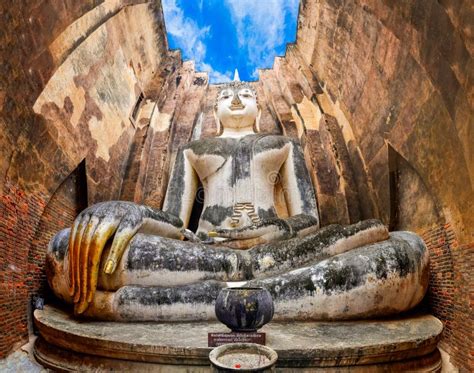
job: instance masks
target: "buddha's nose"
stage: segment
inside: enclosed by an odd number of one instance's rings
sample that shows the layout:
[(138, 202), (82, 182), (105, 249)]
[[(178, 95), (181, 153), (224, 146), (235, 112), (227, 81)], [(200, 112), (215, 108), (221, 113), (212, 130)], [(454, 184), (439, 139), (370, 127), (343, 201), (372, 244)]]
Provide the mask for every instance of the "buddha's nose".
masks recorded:
[(242, 104), (242, 103), (240, 99), (238, 94), (234, 94), (231, 104), (233, 106), (243, 105)]

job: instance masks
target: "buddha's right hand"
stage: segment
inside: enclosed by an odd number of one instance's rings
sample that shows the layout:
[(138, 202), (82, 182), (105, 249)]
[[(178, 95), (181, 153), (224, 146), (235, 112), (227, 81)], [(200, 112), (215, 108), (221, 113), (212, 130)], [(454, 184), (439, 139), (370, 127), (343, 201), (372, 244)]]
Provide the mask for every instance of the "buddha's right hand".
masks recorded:
[(69, 290), (74, 302), (74, 308), (76, 315), (84, 312), (93, 298), (96, 290), (101, 256), (106, 242), (114, 235), (113, 242), (105, 263), (104, 273), (110, 274), (114, 272), (131, 238), (140, 230), (144, 230), (149, 233), (171, 238), (180, 238), (182, 234), (183, 223), (178, 217), (162, 211), (124, 201), (108, 201), (91, 206), (80, 213), (74, 222), (70, 235), (69, 244), (68, 267), (69, 271)]

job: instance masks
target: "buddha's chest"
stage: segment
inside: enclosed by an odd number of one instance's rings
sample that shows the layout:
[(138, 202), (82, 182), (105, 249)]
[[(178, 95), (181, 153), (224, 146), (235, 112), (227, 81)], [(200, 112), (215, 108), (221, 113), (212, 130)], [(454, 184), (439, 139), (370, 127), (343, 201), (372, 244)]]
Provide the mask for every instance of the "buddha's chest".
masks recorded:
[(186, 150), (186, 155), (191, 165), (197, 174), (202, 183), (206, 183), (211, 182), (231, 186), (241, 181), (247, 181), (253, 183), (260, 183), (266, 179), (270, 180), (275, 177), (284, 162), (288, 156), (289, 150), (289, 144), (275, 144), (275, 146), (264, 146), (256, 141), (251, 141), (239, 140), (241, 141), (227, 142), (227, 147), (216, 147), (213, 151), (208, 153), (198, 154), (192, 149)]

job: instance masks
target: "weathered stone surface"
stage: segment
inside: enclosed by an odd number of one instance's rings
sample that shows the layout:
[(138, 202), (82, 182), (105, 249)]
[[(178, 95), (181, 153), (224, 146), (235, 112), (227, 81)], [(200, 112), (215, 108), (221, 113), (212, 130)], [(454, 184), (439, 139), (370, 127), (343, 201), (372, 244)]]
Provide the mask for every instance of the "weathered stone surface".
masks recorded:
[[(278, 353), (277, 367), (338, 367), (342, 369), (349, 366), (354, 369), (361, 365), (383, 370), (385, 363), (394, 362), (414, 359), (415, 365), (418, 358), (423, 365), (423, 357), (434, 352), (442, 330), (442, 322), (431, 316), (419, 315), (399, 319), (357, 322), (311, 323), (283, 323), (271, 322), (260, 330), (266, 333), (266, 344)], [(47, 344), (70, 351), (56, 363), (67, 364), (66, 355), (75, 364), (79, 364), (78, 357), (94, 355), (98, 362), (103, 358), (126, 359), (134, 362), (141, 361), (158, 364), (208, 365), (208, 355), (211, 349), (207, 347), (208, 332), (219, 332), (225, 327), (217, 322), (205, 323), (138, 323), (78, 322), (71, 319), (67, 313), (51, 306), (46, 306), (44, 310), (35, 310), (35, 323)], [(36, 347), (36, 355), (42, 363), (54, 363), (54, 351), (41, 341)], [(439, 357), (430, 363), (435, 366), (440, 363)]]
[[(428, 252), (420, 238), (408, 232), (394, 232), (388, 240), (386, 228), (377, 221), (365, 221), (351, 226), (329, 226), (304, 237), (256, 246), (246, 252), (215, 245), (207, 245), (140, 234), (135, 236), (117, 267), (117, 271), (110, 275), (99, 274), (98, 290), (88, 306), (77, 312), (93, 319), (123, 321), (197, 321), (214, 319), (214, 304), (220, 289), (233, 285), (227, 281), (246, 281), (246, 286), (266, 287), (275, 299), (275, 320), (326, 320), (357, 319), (398, 314), (416, 306), (424, 296), (428, 283)], [(65, 261), (69, 232), (65, 230), (57, 235), (51, 243), (47, 258), (49, 282), (56, 295), (68, 303), (73, 303), (67, 285), (72, 272)], [(111, 201), (104, 208), (115, 208), (104, 211), (119, 211)], [(136, 215), (136, 207), (128, 206), (133, 208), (128, 215)], [(75, 309), (82, 306), (74, 299)], [(74, 258), (78, 264), (77, 255), (68, 254)]]
[[(472, 123), (472, 101), (468, 115), (466, 101), (469, 96), (465, 79), (472, 57), (466, 48), (468, 44), (460, 39), (448, 17), (453, 15), (450, 5), (433, 2), (419, 2), (412, 7), (408, 5), (392, 5), (375, 2), (306, 2), (303, 7), (299, 25), (297, 45), (305, 46), (306, 40), (314, 40), (312, 51), (304, 50), (305, 62), (312, 67), (334, 105), (340, 106), (352, 128), (372, 178), (383, 219), (389, 218), (384, 212), (389, 204), (381, 191), (387, 190), (386, 177), (379, 178), (381, 168), (386, 167), (386, 162), (372, 162), (382, 148), (383, 142), (387, 141), (415, 167), (442, 205), (448, 206), (453, 220), (459, 223), (459, 234), (464, 235), (464, 227), (472, 226), (471, 215), (466, 208), (472, 209), (472, 188), (471, 151), (465, 152), (467, 137), (472, 144), (472, 136), (461, 130), (460, 117), (455, 117), (453, 112), (463, 113), (463, 124)], [(449, 187), (440, 190), (443, 179), (450, 179)], [(425, 110), (434, 110), (430, 116), (422, 115)], [(450, 62), (435, 63), (444, 57)], [(471, 185), (467, 192), (463, 185)], [(433, 139), (444, 139), (443, 144)], [(400, 126), (404, 126), (403, 132), (398, 130)], [(423, 111), (422, 102), (427, 102)], [(428, 151), (420, 153), (421, 148)], [(452, 175), (449, 170), (456, 170)], [(445, 6), (449, 12), (444, 13)], [(310, 19), (317, 24), (312, 25)], [(428, 169), (430, 174), (424, 174)]]
[[(452, 346), (456, 364), (470, 369), (467, 346), (462, 342), (472, 330), (468, 287), (472, 248), (474, 160), (473, 155), (473, 65), (472, 8), (470, 0), (394, 2), (368, 0), (344, 1), (306, 1), (300, 3), (297, 42), (287, 48), (286, 57), (279, 61), (278, 79), (271, 78), (276, 72), (262, 73), (256, 85), (262, 100), (262, 130), (280, 133), (295, 124), (298, 138), (305, 130), (315, 130), (309, 119), (304, 124), (297, 112), (306, 100), (337, 120), (347, 147), (357, 191), (362, 218), (378, 217), (393, 221), (389, 211), (401, 211), (398, 226), (423, 234), (429, 243), (431, 259), (436, 269), (432, 279), (431, 306), (447, 325), (444, 347)], [(120, 195), (123, 178), (134, 182), (124, 184), (122, 197), (160, 207), (164, 196), (173, 150), (168, 146), (177, 107), (183, 106), (195, 72), (190, 70), (185, 78), (179, 52), (168, 52), (159, 2), (147, 3), (141, 0), (42, 2), (25, 1), (0, 4), (2, 14), (0, 94), (0, 184), (2, 192), (0, 240), (6, 249), (2, 256), (5, 296), (1, 300), (7, 316), (5, 337), (0, 343), (0, 355), (11, 349), (15, 342), (27, 335), (27, 298), (41, 287), (43, 277), (30, 269), (44, 254), (45, 248), (31, 242), (45, 242), (57, 227), (63, 226), (80, 203), (60, 198), (61, 204), (51, 201), (53, 194), (86, 157), (91, 202)], [(84, 58), (76, 56), (77, 68), (83, 65), (91, 51), (85, 48), (100, 32), (121, 45), (116, 51), (106, 50), (108, 55), (123, 55), (99, 66), (108, 74), (95, 87), (105, 87), (105, 82), (125, 84), (106, 94), (106, 106), (98, 97), (99, 106), (110, 109), (97, 124), (94, 100), (89, 100), (84, 110), (86, 125), (74, 128), (70, 123), (76, 121), (86, 94), (80, 91), (76, 94), (58, 89), (58, 97), (50, 96), (52, 121), (34, 113), (33, 106), (46, 87), (54, 82), (76, 51), (82, 51)], [(158, 104), (159, 111), (149, 125), (141, 154), (130, 155), (137, 132), (129, 122), (129, 115), (140, 91)], [(199, 103), (193, 98), (194, 113), (188, 111), (183, 139), (195, 132), (202, 111), (203, 137), (213, 134), (212, 102)], [(390, 185), (390, 159), (387, 142), (413, 172), (400, 168), (399, 185), (410, 185), (410, 192), (396, 199)], [(346, 197), (323, 201), (330, 211)], [(51, 218), (51, 224), (41, 223), (49, 232), (37, 232), (37, 223)], [(127, 173), (139, 160), (139, 176)], [(133, 82), (119, 80), (115, 73), (133, 77)], [(307, 155), (312, 145), (303, 134)], [(295, 92), (295, 82), (303, 90), (304, 97)], [(415, 184), (422, 186), (423, 194), (413, 192)], [(420, 207), (427, 218), (422, 221), (417, 217)], [(62, 75), (70, 86), (73, 73)], [(112, 128), (113, 137), (101, 136)], [(417, 202), (417, 209), (409, 203), (414, 198)], [(354, 217), (354, 210), (349, 206), (348, 215)], [(82, 66), (90, 78), (93, 72)], [(212, 97), (213, 85), (207, 90)]]

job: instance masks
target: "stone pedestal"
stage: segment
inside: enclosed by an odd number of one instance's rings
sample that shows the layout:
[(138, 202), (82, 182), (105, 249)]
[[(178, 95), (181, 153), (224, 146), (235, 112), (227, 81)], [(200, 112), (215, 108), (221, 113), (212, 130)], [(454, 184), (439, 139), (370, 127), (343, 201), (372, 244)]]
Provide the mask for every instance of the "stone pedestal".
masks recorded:
[[(58, 370), (87, 370), (95, 369), (176, 372), (191, 368), (193, 372), (210, 372), (208, 356), (211, 349), (207, 347), (208, 332), (226, 332), (224, 325), (217, 322), (173, 323), (129, 323), (78, 321), (65, 312), (52, 306), (47, 306), (42, 310), (36, 310), (34, 316), (40, 335), (35, 346), (35, 356), (40, 363), (47, 367)], [(417, 315), (403, 318), (371, 321), (270, 323), (260, 330), (266, 333), (267, 339), (266, 344), (278, 353), (277, 371), (291, 371), (358, 372), (401, 371), (422, 372), (438, 372), (441, 367), (440, 354), (436, 347), (442, 330), (442, 323), (431, 315)]]

